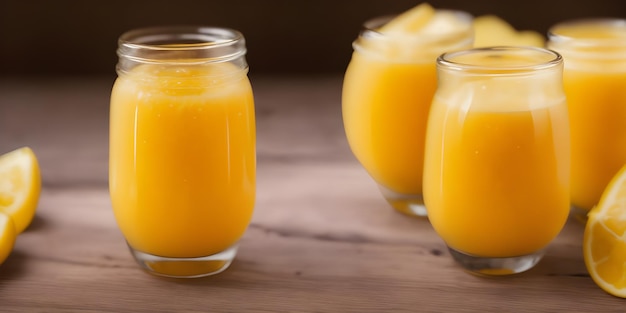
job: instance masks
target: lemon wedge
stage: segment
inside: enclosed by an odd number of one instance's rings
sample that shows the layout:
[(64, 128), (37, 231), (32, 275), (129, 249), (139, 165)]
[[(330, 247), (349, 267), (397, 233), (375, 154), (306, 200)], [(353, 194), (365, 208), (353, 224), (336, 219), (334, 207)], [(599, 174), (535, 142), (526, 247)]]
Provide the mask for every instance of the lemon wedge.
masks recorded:
[(400, 14), (379, 29), (379, 32), (384, 33), (399, 33), (404, 34), (417, 32), (427, 25), (435, 15), (435, 9), (427, 3), (422, 3)]
[(524, 31), (518, 31), (512, 26), (500, 17), (493, 15), (484, 15), (475, 18), (473, 22), (474, 28), (474, 47), (501, 46), (505, 45), (522, 46), (528, 46), (543, 47), (545, 44), (545, 37), (538, 32), (526, 30)]
[(615, 176), (604, 191), (598, 205), (589, 212), (583, 240), (583, 251), (585, 263), (591, 277), (598, 286), (610, 294), (622, 298), (626, 298), (626, 166), (624, 166)]
[(38, 202), (41, 189), (41, 180), (38, 162), (32, 150), (26, 146), (7, 153), (0, 156), (0, 212), (10, 216), (14, 224), (17, 235), (26, 229), (33, 219)]
[(17, 235), (12, 219), (7, 215), (0, 212), (0, 264), (2, 264), (10, 254), (13, 248)]

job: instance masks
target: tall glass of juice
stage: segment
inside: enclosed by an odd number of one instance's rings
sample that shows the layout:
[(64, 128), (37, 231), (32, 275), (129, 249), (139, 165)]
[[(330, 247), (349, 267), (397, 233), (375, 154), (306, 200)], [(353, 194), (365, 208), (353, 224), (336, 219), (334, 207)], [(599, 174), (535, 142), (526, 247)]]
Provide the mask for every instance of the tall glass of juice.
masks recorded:
[(236, 255), (238, 242), (244, 233), (252, 217), (255, 198), (256, 152), (254, 101), (251, 86), (247, 76), (246, 50), (244, 38), (240, 32), (231, 29), (212, 27), (163, 27), (132, 30), (122, 35), (119, 40), (117, 73), (118, 77), (112, 90), (110, 108), (110, 153), (109, 176), (110, 195), (116, 220), (136, 261), (147, 271), (157, 275), (173, 277), (199, 277), (219, 273), (227, 268)]
[(567, 21), (553, 26), (549, 32), (548, 47), (560, 53), (564, 59), (564, 87), (567, 98), (571, 128), (572, 180), (571, 201), (573, 214), (583, 216), (598, 203), (601, 195), (611, 179), (626, 162), (626, 20), (618, 19), (586, 19)]
[(566, 103), (562, 85), (562, 58), (558, 53), (542, 48), (520, 47), (494, 47), (442, 54), (437, 60), (439, 84), (429, 116), (426, 145), (424, 179), (424, 196), (432, 226), (445, 242), (454, 260), (470, 272), (491, 275), (502, 275), (522, 272), (531, 268), (542, 258), (544, 249), (557, 235), (564, 225), (569, 213), (570, 161), (569, 125)]
[(424, 145), (427, 118), (436, 86), (436, 71), (435, 60), (442, 52), (469, 48), (473, 42), (472, 18), (469, 14), (457, 11), (435, 10), (425, 3), (396, 17), (379, 17), (366, 22), (360, 34), (353, 44), (354, 52), (345, 74), (342, 99), (342, 109), (345, 132), (351, 149), (356, 158), (378, 185), (385, 199), (398, 211), (413, 216), (427, 216), (422, 197), (422, 184)]

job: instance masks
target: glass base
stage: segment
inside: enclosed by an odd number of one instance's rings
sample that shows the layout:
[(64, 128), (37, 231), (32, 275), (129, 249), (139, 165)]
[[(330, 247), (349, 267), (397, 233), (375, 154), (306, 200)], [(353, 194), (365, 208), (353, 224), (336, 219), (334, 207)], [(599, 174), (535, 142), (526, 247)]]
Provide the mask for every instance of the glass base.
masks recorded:
[(208, 276), (217, 274), (222, 272), (228, 268), (234, 259), (237, 252), (237, 244), (219, 253), (204, 257), (184, 258), (175, 258), (158, 256), (138, 251), (134, 249), (129, 245), (130, 250), (134, 258), (141, 267), (148, 272), (155, 275), (174, 278), (195, 278)]
[(578, 221), (584, 224), (586, 224), (586, 223), (588, 219), (588, 214), (590, 210), (588, 210), (572, 205), (570, 209), (570, 214)]
[(396, 210), (402, 213), (410, 216), (419, 217), (427, 217), (427, 211), (423, 201), (423, 197), (420, 195), (413, 195), (401, 194), (393, 191), (383, 186), (379, 185), (379, 188), (384, 197), (391, 206)]
[(532, 254), (514, 257), (496, 257), (498, 258), (480, 257), (466, 254), (449, 247), (448, 248), (454, 260), (466, 270), (474, 274), (489, 276), (500, 276), (520, 273), (528, 270), (532, 268), (543, 258), (544, 252), (543, 250)]

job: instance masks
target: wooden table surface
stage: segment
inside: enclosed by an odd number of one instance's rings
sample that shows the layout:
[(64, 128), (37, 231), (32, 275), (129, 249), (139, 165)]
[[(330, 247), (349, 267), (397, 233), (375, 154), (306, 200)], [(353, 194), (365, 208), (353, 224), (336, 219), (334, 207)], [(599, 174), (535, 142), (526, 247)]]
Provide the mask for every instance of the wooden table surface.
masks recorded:
[(340, 101), (341, 77), (295, 78), (252, 77), (257, 109), (258, 149), (258, 192), (254, 218), (241, 243), (236, 260), (227, 271), (212, 277), (187, 280), (165, 279), (145, 273), (134, 262), (113, 217), (107, 188), (108, 136), (108, 101), (112, 80), (91, 78), (68, 79), (0, 80), (0, 153), (24, 146), (31, 146), (39, 158), (42, 173), (43, 189), (35, 219), (29, 229), (19, 236), (12, 254), (0, 267), (0, 312), (463, 312), (626, 312), (626, 301), (604, 293), (587, 274), (581, 252), (583, 225), (572, 218), (547, 251), (547, 255), (533, 270), (512, 277), (484, 278), (466, 273), (454, 264), (444, 245), (426, 220), (406, 217), (390, 209), (379, 193), (377, 187), (353, 157), (347, 145), (342, 127)]

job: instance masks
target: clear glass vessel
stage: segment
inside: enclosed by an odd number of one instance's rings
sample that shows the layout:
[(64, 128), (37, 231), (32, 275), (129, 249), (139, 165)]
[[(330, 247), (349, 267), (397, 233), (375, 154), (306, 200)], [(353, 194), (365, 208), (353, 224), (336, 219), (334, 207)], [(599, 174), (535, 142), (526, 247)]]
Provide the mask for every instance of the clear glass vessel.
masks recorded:
[(254, 101), (251, 86), (247, 76), (248, 67), (245, 58), (246, 49), (243, 34), (231, 29), (208, 27), (164, 27), (133, 30), (122, 35), (119, 40), (117, 73), (118, 77), (112, 90), (110, 108), (110, 165), (109, 172), (110, 194), (115, 217), (135, 259), (145, 270), (158, 275), (176, 277), (199, 277), (218, 273), (226, 269), (236, 255), (237, 244), (251, 220), (255, 198), (256, 150)]
[(559, 54), (546, 49), (526, 47), (495, 47), (442, 54), (437, 60), (439, 84), (432, 106), (428, 123), (424, 172), (424, 196), (431, 224), (447, 245), (455, 261), (470, 272), (489, 275), (502, 275), (522, 272), (531, 268), (542, 258), (544, 249), (557, 235), (565, 224), (569, 211), (570, 165), (569, 125), (565, 97), (562, 85), (562, 59)]
[(382, 17), (366, 22), (360, 34), (353, 44), (354, 52), (345, 74), (343, 86), (342, 111), (345, 131), (351, 150), (361, 164), (376, 182), (386, 200), (397, 210), (410, 216), (427, 216), (422, 197), (422, 182), (424, 143), (427, 118), (437, 83), (435, 62), (437, 57), (444, 52), (462, 49), (471, 47), (473, 41), (472, 16), (464, 12), (439, 10), (456, 22), (455, 27), (442, 27), (443, 23), (429, 31), (409, 36), (401, 36), (383, 33), (378, 30), (394, 17)]
[(601, 195), (611, 179), (626, 162), (626, 19), (588, 19), (567, 21), (553, 26), (549, 31), (548, 47), (560, 53), (564, 59), (564, 87), (567, 98), (571, 128), (572, 160), (572, 180), (571, 201), (574, 214), (585, 219), (588, 211), (598, 203)]

